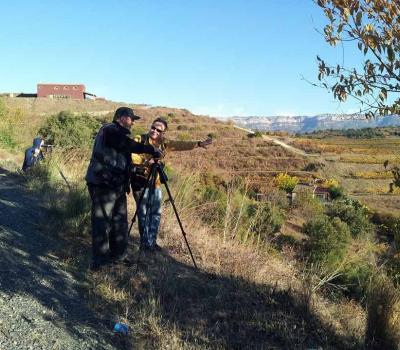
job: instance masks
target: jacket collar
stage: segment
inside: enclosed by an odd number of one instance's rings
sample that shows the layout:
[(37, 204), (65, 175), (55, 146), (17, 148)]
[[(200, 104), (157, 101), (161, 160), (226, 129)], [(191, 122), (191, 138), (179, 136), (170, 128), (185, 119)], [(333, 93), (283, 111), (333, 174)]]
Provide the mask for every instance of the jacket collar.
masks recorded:
[(128, 129), (122, 126), (116, 121), (112, 121), (112, 124), (116, 125), (116, 126), (120, 132), (124, 132), (122, 133), (129, 135), (127, 134), (131, 134), (131, 131)]

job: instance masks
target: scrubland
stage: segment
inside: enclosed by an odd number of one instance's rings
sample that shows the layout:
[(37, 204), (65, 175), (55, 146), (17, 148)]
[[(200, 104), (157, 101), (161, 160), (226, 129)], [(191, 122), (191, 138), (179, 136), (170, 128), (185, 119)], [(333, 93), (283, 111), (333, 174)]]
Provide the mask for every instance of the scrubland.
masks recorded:
[[(372, 140), (350, 140), (336, 136), (330, 139), (285, 138), (294, 145), (320, 157), (302, 157), (258, 137), (251, 138), (231, 125), (205, 116), (195, 116), (186, 110), (136, 105), (136, 111), (143, 117), (133, 133), (143, 133), (155, 116), (162, 115), (170, 122), (169, 137), (176, 139), (201, 139), (212, 133), (214, 144), (206, 151), (202, 149), (167, 154), (167, 171), (171, 188), (199, 269), (193, 267), (174, 215), (168, 202), (163, 204), (163, 216), (159, 242), (163, 249), (161, 253), (142, 256), (138, 265), (131, 268), (111, 267), (97, 273), (88, 272), (90, 244), (90, 203), (83, 178), (88, 162), (93, 134), (101, 123), (112, 118), (110, 112), (104, 108), (104, 114), (92, 114), (105, 106), (92, 107), (96, 101), (70, 105), (51, 103), (51, 113), (37, 114), (29, 107), (27, 111), (9, 101), (0, 105), (0, 166), (16, 169), (21, 160), (21, 150), (29, 145), (30, 139), (39, 132), (56, 145), (45, 161), (26, 177), (26, 186), (44, 197), (52, 213), (45, 230), (66, 240), (65, 249), (55, 253), (67, 263), (70, 269), (84, 271), (88, 280), (87, 291), (88, 301), (93, 309), (114, 319), (128, 322), (131, 334), (123, 340), (125, 348), (200, 349), (307, 349), (320, 347), (324, 349), (395, 349), (399, 342), (399, 267), (400, 221), (396, 215), (379, 210), (397, 206), (399, 195), (380, 192), (391, 180), (379, 162), (367, 167), (361, 159), (382, 159), (399, 149), (396, 137), (380, 154), (375, 150), (386, 142), (374, 144)], [(302, 183), (318, 178), (337, 180), (337, 199), (325, 205), (306, 192), (300, 192), (290, 205), (285, 192), (277, 184), (276, 175), (283, 173), (297, 177)], [(138, 234), (134, 225), (129, 250), (133, 257), (138, 257)], [(134, 213), (134, 201), (129, 197), (130, 216)], [(68, 109), (76, 113), (57, 114), (62, 109)], [(360, 162), (347, 162), (357, 156)], [(262, 194), (262, 201), (256, 200), (258, 194)]]

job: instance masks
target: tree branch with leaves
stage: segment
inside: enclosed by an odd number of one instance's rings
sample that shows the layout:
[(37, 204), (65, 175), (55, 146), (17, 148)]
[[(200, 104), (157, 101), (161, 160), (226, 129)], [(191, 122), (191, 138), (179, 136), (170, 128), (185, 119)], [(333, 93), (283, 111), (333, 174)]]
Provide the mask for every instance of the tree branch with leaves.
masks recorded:
[(318, 67), (318, 78), (320, 85), (332, 92), (335, 99), (344, 103), (350, 96), (361, 104), (360, 112), (364, 112), (368, 118), (378, 115), (400, 114), (400, 100), (399, 96), (400, 88), (400, 0), (316, 0), (317, 5), (322, 9), (328, 21), (323, 30), (325, 41), (333, 47), (344, 42), (355, 42), (363, 58), (361, 67), (346, 67), (342, 64), (331, 65), (317, 55)]

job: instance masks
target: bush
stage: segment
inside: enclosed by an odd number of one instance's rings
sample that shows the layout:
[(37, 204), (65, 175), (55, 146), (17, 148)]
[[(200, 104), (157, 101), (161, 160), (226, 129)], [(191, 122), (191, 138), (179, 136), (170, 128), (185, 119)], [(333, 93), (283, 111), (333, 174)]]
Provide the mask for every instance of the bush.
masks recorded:
[(100, 122), (93, 117), (86, 115), (81, 115), (75, 116), (70, 112), (63, 111), (46, 119), (45, 124), (40, 128), (39, 133), (42, 137), (46, 139), (46, 142), (64, 148), (91, 148), (95, 136), (100, 126)]
[(298, 183), (299, 179), (297, 177), (288, 175), (287, 173), (279, 173), (275, 178), (275, 180), (279, 188), (283, 190), (287, 193), (292, 193), (294, 189)]
[(332, 205), (328, 210), (327, 215), (331, 217), (338, 217), (348, 225), (350, 229), (352, 236), (355, 237), (362, 235), (365, 236), (370, 236), (374, 230), (374, 226), (370, 220), (368, 211), (366, 207), (362, 205), (357, 201), (348, 199), (341, 201), (334, 201)]
[(329, 192), (329, 193), (332, 199), (336, 199), (343, 198), (344, 196), (344, 191), (343, 187), (339, 186), (331, 186), (328, 188)]
[(328, 267), (329, 268), (336, 267), (342, 260), (345, 255), (351, 239), (351, 234), (347, 224), (343, 222), (338, 218), (330, 218), (326, 216), (323, 216), (312, 220), (303, 225), (303, 232), (309, 236), (309, 239), (307, 243), (307, 250), (311, 263), (319, 263)]
[(18, 146), (17, 137), (16, 137), (18, 133), (17, 129), (21, 127), (22, 123), (22, 114), (20, 110), (12, 111), (7, 108), (2, 100), (0, 98), (0, 146), (7, 149), (14, 149)]
[(299, 191), (296, 195), (293, 203), (295, 208), (297, 208), (303, 218), (307, 221), (313, 218), (320, 216), (324, 213), (325, 208), (322, 202), (318, 198), (314, 198), (311, 192), (307, 191)]
[(226, 210), (227, 196), (224, 189), (211, 184), (203, 187), (201, 190), (200, 202), (208, 204), (203, 211), (202, 220), (208, 224), (214, 227), (223, 227), (224, 223), (225, 214)]
[(191, 134), (187, 132), (184, 132), (177, 135), (177, 140), (182, 141), (188, 141), (192, 140), (192, 138)]
[(253, 218), (251, 226), (251, 232), (256, 235), (260, 237), (263, 241), (267, 241), (271, 236), (273, 234), (279, 231), (285, 219), (284, 211), (270, 202), (259, 202), (248, 206), (247, 211), (247, 215), (249, 218)]
[(386, 237), (393, 236), (396, 243), (396, 246), (399, 250), (400, 246), (400, 217), (394, 215), (390, 213), (379, 213), (375, 212), (371, 217), (371, 221), (376, 225), (378, 234)]
[(141, 135), (146, 134), (148, 133), (148, 129), (144, 127), (134, 125), (132, 130), (131, 132), (133, 136)]
[(358, 300), (362, 300), (365, 295), (366, 289), (368, 285), (369, 280), (373, 272), (375, 264), (375, 259), (373, 250), (368, 251), (368, 247), (364, 247), (365, 252), (351, 252), (347, 262), (343, 267), (340, 275), (337, 280), (337, 283), (345, 287), (348, 295)]
[(319, 162), (311, 162), (307, 164), (306, 164), (302, 170), (305, 171), (314, 172), (318, 171), (326, 166), (324, 165), (326, 164)]

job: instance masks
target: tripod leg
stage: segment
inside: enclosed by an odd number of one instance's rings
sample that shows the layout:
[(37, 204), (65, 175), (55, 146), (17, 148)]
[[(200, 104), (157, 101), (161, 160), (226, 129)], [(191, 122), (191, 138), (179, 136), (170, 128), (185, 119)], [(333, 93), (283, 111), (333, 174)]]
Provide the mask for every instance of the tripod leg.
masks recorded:
[(163, 180), (162, 183), (164, 184), (168, 194), (168, 196), (172, 206), (179, 225), (185, 242), (191, 257), (194, 266), (198, 271), (198, 268), (194, 258), (189, 244), (186, 237), (186, 232), (185, 232), (181, 221), (175, 205), (174, 200), (170, 191), (169, 187), (167, 183), (165, 173), (164, 175), (163, 170), (159, 165), (157, 168), (161, 178)]
[[(149, 192), (153, 187), (155, 183), (156, 174), (156, 170), (154, 166), (153, 166), (147, 179), (146, 184), (141, 193), (139, 198), (136, 202), (136, 210), (134, 216), (132, 220), (130, 230), (135, 220), (138, 215), (142, 205), (145, 198), (146, 193), (147, 191), (149, 196)], [(134, 272), (135, 275), (138, 272), (139, 266), (140, 261), (143, 250), (143, 246), (142, 235), (146, 234), (144, 232), (140, 232), (140, 242), (138, 256), (136, 263), (136, 268)], [(145, 223), (148, 221), (148, 208), (149, 204), (148, 197), (147, 198), (146, 206)], [(139, 217), (139, 225), (141, 224), (141, 220)]]
[(146, 197), (146, 201), (143, 208), (144, 212), (144, 218), (142, 217), (143, 224), (142, 225), (143, 236), (145, 246), (149, 248), (152, 246), (151, 228), (152, 220), (152, 214), (153, 200), (157, 175), (157, 173), (155, 172), (150, 185), (150, 188), (147, 189)]
[(138, 214), (138, 210), (143, 199), (146, 188), (148, 188), (151, 181), (152, 176), (154, 176), (153, 173), (155, 170), (153, 166), (150, 171), (144, 187), (142, 191), (141, 192), (139, 199), (136, 202), (136, 209), (129, 228), (128, 232), (128, 236), (129, 236), (134, 222), (136, 221), (136, 218)]

